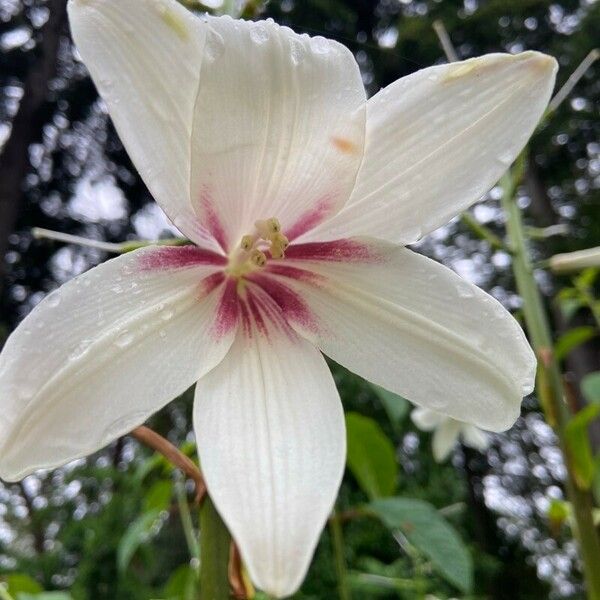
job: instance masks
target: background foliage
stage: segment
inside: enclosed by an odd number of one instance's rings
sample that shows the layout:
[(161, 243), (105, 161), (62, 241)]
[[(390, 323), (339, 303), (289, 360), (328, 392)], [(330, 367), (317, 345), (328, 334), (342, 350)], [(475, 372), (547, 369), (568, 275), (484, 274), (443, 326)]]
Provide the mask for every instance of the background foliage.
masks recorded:
[[(415, 430), (408, 417), (409, 406), (332, 364), (348, 417), (349, 460), (334, 519), (323, 535), (312, 567), (298, 598), (335, 598), (341, 556), (333, 551), (343, 532), (343, 553), (354, 598), (421, 598), (428, 594), (440, 598), (582, 598), (577, 552), (570, 534), (561, 484), (565, 474), (553, 433), (540, 416), (535, 398), (526, 399), (523, 416), (509, 433), (495, 437), (486, 456), (460, 446), (447, 464), (436, 465), (430, 453), (430, 436)], [(95, 250), (34, 240), (30, 228), (44, 227), (110, 241), (173, 235), (172, 231), (133, 168), (70, 41), (63, 0), (0, 0), (0, 255), (0, 341), (47, 292), (106, 257)], [(196, 597), (197, 551), (186, 520), (190, 489), (164, 460), (125, 437), (95, 456), (0, 489), (0, 573), (16, 600), (188, 599)], [(370, 93), (413, 70), (445, 60), (431, 24), (443, 19), (461, 58), (494, 51), (542, 50), (559, 58), (561, 84), (599, 40), (600, 4), (591, 0), (273, 0), (265, 5), (252, 1), (245, 9), (301, 31), (336, 38), (354, 51)], [(540, 265), (552, 254), (600, 245), (600, 123), (598, 65), (590, 69), (561, 108), (532, 141), (527, 175), (518, 197), (538, 241), (533, 252)], [(559, 351), (575, 392), (573, 401), (581, 408), (598, 399), (599, 352), (598, 331), (590, 307), (598, 311), (595, 273), (554, 280), (542, 269), (537, 272), (554, 320)], [(479, 238), (472, 223), (458, 219), (420, 243), (416, 249), (438, 259), (492, 293), (518, 315), (520, 305), (511, 276), (509, 253)], [(194, 456), (189, 392), (152, 419), (150, 425)], [(485, 203), (474, 206), (470, 216), (502, 237), (504, 228), (495, 188)], [(595, 452), (600, 436), (592, 425), (593, 450), (581, 459), (581, 475), (597, 486)], [(580, 439), (597, 412), (575, 425), (572, 439)], [(191, 506), (192, 527), (197, 525), (197, 510)], [(586, 396), (576, 393), (582, 380)]]

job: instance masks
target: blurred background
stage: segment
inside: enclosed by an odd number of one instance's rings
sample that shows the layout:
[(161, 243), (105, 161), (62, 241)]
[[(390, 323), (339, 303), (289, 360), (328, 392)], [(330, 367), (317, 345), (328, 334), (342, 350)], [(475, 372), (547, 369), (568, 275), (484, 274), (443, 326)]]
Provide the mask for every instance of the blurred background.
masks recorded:
[[(333, 364), (345, 409), (368, 418), (393, 452), (392, 476), (396, 493), (433, 504), (455, 530), (469, 556), (475, 583), (462, 587), (404, 539), (371, 519), (352, 518), (352, 509), (369, 497), (354, 467), (346, 472), (337, 509), (343, 517), (344, 551), (353, 598), (450, 598), (531, 599), (584, 597), (576, 547), (571, 536), (562, 488), (565, 471), (553, 432), (541, 417), (535, 396), (525, 400), (523, 416), (509, 433), (493, 436), (485, 454), (459, 445), (444, 464), (436, 463), (431, 454), (431, 436), (414, 428), (407, 404), (397, 400), (393, 412), (384, 394)], [(70, 40), (64, 0), (0, 0), (0, 343), (37, 302), (58, 286), (108, 257), (100, 250), (33, 239), (32, 227), (41, 227), (110, 242), (171, 237), (176, 233), (149, 194), (129, 160)], [(186, 537), (187, 499), (193, 491), (165, 461), (127, 437), (97, 454), (54, 472), (30, 476), (20, 484), (0, 485), (0, 577), (17, 600), (34, 597), (58, 600), (195, 599), (196, 550)], [(600, 40), (600, 3), (591, 0), (273, 0), (235, 7), (249, 17), (270, 17), (299, 31), (338, 39), (354, 52), (370, 95), (401, 76), (446, 60), (433, 27), (434, 20), (442, 20), (461, 59), (496, 51), (541, 50), (559, 60), (558, 88)], [(590, 67), (570, 95), (532, 141), (525, 178), (519, 190), (519, 204), (525, 211), (535, 260), (541, 267), (551, 255), (600, 245), (600, 62)], [(482, 237), (476, 225), (484, 225), (501, 238), (505, 235), (497, 187), (470, 212), (471, 219), (457, 219), (424, 240), (414, 248), (442, 262), (495, 296), (520, 318), (520, 300), (514, 290), (510, 254)], [(563, 343), (562, 365), (575, 390), (586, 375), (600, 368), (600, 349), (590, 304), (594, 302), (594, 273), (553, 278), (542, 268), (536, 271), (558, 336), (576, 330), (575, 341)], [(336, 598), (336, 566), (330, 530), (325, 531), (299, 598)], [(193, 456), (189, 392), (153, 418), (149, 425)], [(184, 3), (200, 10), (232, 10), (220, 0)], [(197, 509), (191, 505), (191, 519), (195, 526)]]

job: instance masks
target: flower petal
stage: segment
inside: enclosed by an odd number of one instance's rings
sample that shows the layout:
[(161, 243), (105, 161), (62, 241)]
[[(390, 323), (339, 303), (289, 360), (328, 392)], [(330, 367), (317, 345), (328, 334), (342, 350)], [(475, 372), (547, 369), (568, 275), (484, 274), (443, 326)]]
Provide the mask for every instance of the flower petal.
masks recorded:
[(134, 163), (154, 197), (177, 227), (188, 237), (198, 242), (210, 243), (210, 236), (200, 228), (190, 198), (191, 140), (195, 98), (199, 83), (200, 63), (205, 44), (206, 29), (194, 15), (175, 1), (133, 0), (70, 0), (68, 6), (72, 33), (78, 49), (102, 97), (107, 104), (114, 124)]
[(461, 428), (461, 424), (457, 421), (452, 419), (447, 419), (434, 431), (432, 442), (432, 448), (434, 459), (438, 462), (444, 462), (456, 444), (458, 440)]
[(411, 419), (416, 426), (422, 431), (432, 431), (448, 418), (445, 415), (428, 409), (423, 407), (416, 407), (411, 413)]
[(318, 37), (301, 36), (271, 22), (235, 21), (227, 17), (197, 17), (173, 0), (70, 0), (70, 15), (74, 38), (133, 160), (156, 199), (179, 228), (192, 240), (205, 244), (210, 240), (227, 249), (253, 230), (255, 220), (277, 217), (294, 237), (337, 211), (349, 198), (362, 158), (364, 145), (366, 98), (359, 70), (351, 52), (340, 44)]
[(553, 88), (557, 64), (553, 58), (536, 52), (526, 52), (518, 55), (492, 54), (461, 62), (424, 69), (399, 80), (379, 92), (368, 102), (365, 156), (352, 197), (342, 211), (311, 234), (310, 239), (333, 239), (357, 235), (367, 235), (404, 244), (411, 243), (445, 223), (479, 199), (500, 177), (524, 146), (545, 110)]
[(215, 257), (192, 247), (179, 248), (149, 248), (130, 253), (109, 261), (74, 279), (46, 298), (29, 314), (8, 340), (0, 356), (0, 410), (3, 416), (0, 426), (0, 477), (14, 481), (39, 468), (51, 468), (95, 451), (144, 422), (149, 416), (185, 390), (223, 358), (235, 335), (235, 328), (215, 330), (221, 295), (209, 276), (217, 267), (209, 262)]
[(490, 438), (488, 434), (477, 427), (469, 424), (463, 424), (461, 430), (461, 434), (464, 444), (481, 452), (483, 452), (490, 446)]
[(349, 199), (363, 155), (366, 111), (366, 97), (358, 66), (351, 52), (341, 44), (319, 37), (301, 36), (272, 22), (246, 22), (223, 18), (207, 20), (211, 30), (202, 60), (202, 83), (196, 101), (193, 137), (192, 176), (192, 200), (204, 211), (214, 210), (225, 224), (228, 245), (237, 244), (243, 235), (253, 232), (255, 220), (277, 217), (291, 239), (337, 211)]
[(240, 329), (237, 339), (223, 362), (197, 383), (194, 417), (200, 459), (210, 495), (240, 548), (243, 559), (255, 584), (274, 597), (285, 597), (295, 592), (303, 580), (322, 529), (333, 506), (343, 473), (345, 458), (345, 431), (342, 407), (333, 379), (320, 352), (292, 332), (270, 329), (265, 336), (255, 328), (250, 337)]
[[(268, 273), (294, 290), (306, 308), (303, 313), (284, 306), (286, 317), (295, 329), (339, 363), (369, 380), (414, 402), (462, 421), (470, 422), (489, 430), (502, 430), (510, 427), (518, 416), (522, 397), (533, 389), (536, 360), (521, 328), (508, 312), (493, 298), (444, 267), (407, 249), (376, 241), (343, 241), (346, 246), (353, 244), (356, 259), (336, 260), (299, 260), (290, 256), (311, 256), (299, 245), (285, 262), (285, 266), (268, 267)], [(312, 319), (303, 317), (308, 312)]]

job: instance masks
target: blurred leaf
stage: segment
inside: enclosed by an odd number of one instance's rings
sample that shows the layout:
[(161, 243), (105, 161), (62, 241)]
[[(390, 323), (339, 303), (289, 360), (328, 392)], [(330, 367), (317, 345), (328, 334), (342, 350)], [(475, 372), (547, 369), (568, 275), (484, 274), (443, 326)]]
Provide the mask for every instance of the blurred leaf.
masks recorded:
[(20, 593), (30, 593), (35, 594), (43, 591), (42, 586), (37, 581), (27, 574), (21, 573), (13, 573), (2, 577), (8, 588), (8, 592), (12, 595), (15, 596)]
[(576, 347), (586, 342), (597, 335), (598, 333), (597, 329), (592, 326), (582, 326), (570, 330), (560, 336), (555, 345), (555, 355), (558, 360), (562, 360)]
[(549, 520), (550, 527), (552, 534), (556, 537), (558, 536), (563, 525), (569, 517), (571, 512), (570, 506), (568, 502), (553, 498), (547, 512), (547, 516)]
[(558, 301), (559, 308), (565, 321), (569, 322), (573, 317), (585, 304), (580, 297), (563, 297), (559, 294)]
[(173, 483), (169, 480), (159, 480), (152, 485), (145, 495), (143, 512), (149, 512), (155, 510), (161, 511), (167, 509), (170, 503), (173, 491)]
[(375, 384), (370, 384), (375, 393), (382, 403), (392, 424), (397, 425), (402, 421), (407, 414), (410, 408), (410, 404), (408, 400)]
[(581, 288), (591, 288), (597, 277), (599, 271), (595, 268), (591, 267), (582, 271), (575, 279), (575, 283), (576, 287)]
[(127, 568), (136, 551), (148, 538), (152, 528), (161, 511), (155, 509), (148, 512), (144, 513), (134, 521), (130, 525), (121, 539), (117, 549), (117, 567), (122, 574)]
[(348, 467), (365, 493), (372, 499), (393, 494), (396, 488), (398, 473), (398, 467), (395, 455), (394, 447), (389, 439), (374, 420), (353, 412), (346, 414), (347, 440), (347, 461)]
[(432, 505), (421, 500), (402, 498), (397, 497), (375, 500), (369, 506), (388, 528), (401, 531), (411, 544), (431, 560), (434, 567), (446, 580), (467, 594), (472, 589), (473, 579), (473, 565), (471, 557), (466, 547), (455, 530), (439, 513)]
[(593, 481), (596, 469), (591, 445), (587, 428), (590, 423), (600, 414), (600, 403), (588, 405), (569, 420), (565, 429), (565, 436), (568, 452), (568, 457), (578, 486), (582, 489), (589, 489)]
[(34, 594), (26, 593), (22, 593), (18, 595), (16, 600), (73, 600), (72, 596), (69, 593), (57, 591), (55, 592), (50, 592), (32, 593)]
[(164, 590), (164, 597), (170, 600), (194, 600), (196, 593), (197, 574), (187, 563), (177, 568), (172, 574), (165, 585)]
[(582, 392), (588, 402), (600, 402), (600, 371), (596, 371), (585, 376), (582, 380), (581, 384)]

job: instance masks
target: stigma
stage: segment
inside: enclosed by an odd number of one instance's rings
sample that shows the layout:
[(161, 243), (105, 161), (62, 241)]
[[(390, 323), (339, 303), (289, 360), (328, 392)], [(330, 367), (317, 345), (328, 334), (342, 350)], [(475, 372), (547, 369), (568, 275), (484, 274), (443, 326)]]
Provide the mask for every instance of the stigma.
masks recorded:
[(240, 278), (256, 270), (261, 269), (266, 266), (269, 257), (273, 259), (283, 259), (289, 243), (288, 238), (281, 232), (281, 224), (277, 218), (273, 217), (268, 219), (256, 221), (254, 232), (243, 236), (238, 246), (231, 255), (225, 272), (232, 277)]

